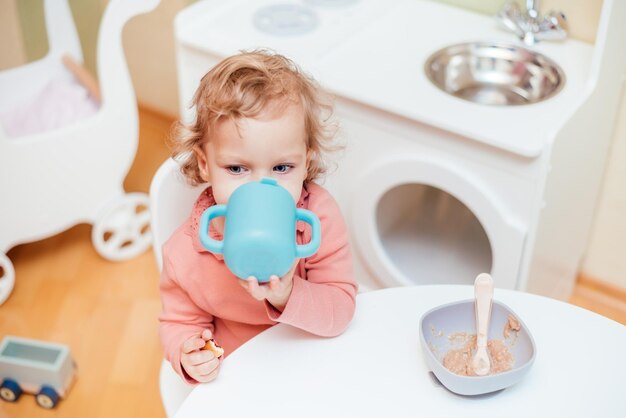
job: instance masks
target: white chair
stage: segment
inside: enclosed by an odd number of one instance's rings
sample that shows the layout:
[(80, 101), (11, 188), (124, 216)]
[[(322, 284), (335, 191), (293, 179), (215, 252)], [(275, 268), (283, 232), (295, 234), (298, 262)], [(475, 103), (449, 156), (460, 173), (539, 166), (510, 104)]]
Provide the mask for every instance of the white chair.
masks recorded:
[[(202, 190), (208, 186), (204, 185), (194, 187), (187, 184), (179, 171), (179, 165), (174, 159), (168, 159), (160, 167), (154, 176), (150, 188), (151, 228), (153, 236), (153, 247), (159, 271), (162, 269), (162, 255), (161, 248), (164, 243), (171, 235), (177, 227), (181, 225), (190, 214), (193, 204)], [(166, 360), (162, 361), (160, 373), (160, 393), (167, 417), (173, 417), (182, 403), (192, 390), (192, 386), (186, 384)]]
[[(94, 114), (61, 126), (18, 137), (9, 137), (6, 130), (0, 127), (0, 259), (0, 305), (10, 295), (15, 279), (14, 267), (5, 252), (16, 245), (49, 237), (80, 223), (93, 223), (92, 242), (99, 254), (110, 260), (126, 260), (147, 250), (152, 243), (149, 228), (148, 195), (140, 193), (124, 193), (123, 182), (134, 159), (138, 141), (138, 124), (137, 103), (122, 47), (122, 31), (125, 24), (133, 16), (153, 10), (160, 0), (110, 0), (103, 15), (98, 34), (97, 61), (101, 98), (100, 106)], [(45, 0), (45, 17), (50, 47), (48, 55), (40, 60), (0, 72), (0, 112), (10, 112), (16, 105), (34, 97), (59, 76), (69, 76), (62, 57), (68, 53), (75, 61), (82, 62), (82, 53), (67, 0)]]

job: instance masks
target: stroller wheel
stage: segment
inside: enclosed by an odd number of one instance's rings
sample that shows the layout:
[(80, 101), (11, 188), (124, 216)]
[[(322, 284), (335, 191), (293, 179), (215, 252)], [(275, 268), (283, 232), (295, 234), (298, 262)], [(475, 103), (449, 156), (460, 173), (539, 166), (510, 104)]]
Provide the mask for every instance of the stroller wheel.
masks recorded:
[(15, 273), (13, 265), (10, 259), (4, 253), (0, 253), (0, 304), (1, 306), (11, 293), (14, 286), (15, 278)]
[(150, 227), (149, 196), (143, 193), (128, 193), (118, 198), (103, 211), (96, 221), (92, 230), (92, 242), (96, 250), (102, 257), (114, 261), (121, 261), (130, 259), (144, 252), (152, 245), (152, 235)]

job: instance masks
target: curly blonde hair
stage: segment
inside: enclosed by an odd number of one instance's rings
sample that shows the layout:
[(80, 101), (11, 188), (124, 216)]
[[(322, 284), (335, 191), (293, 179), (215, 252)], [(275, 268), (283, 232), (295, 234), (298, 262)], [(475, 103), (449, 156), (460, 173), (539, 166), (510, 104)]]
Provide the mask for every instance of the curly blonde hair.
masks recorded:
[(303, 73), (294, 62), (283, 56), (266, 50), (254, 50), (237, 54), (223, 60), (209, 71), (202, 79), (190, 105), (196, 109), (195, 121), (189, 124), (179, 121), (175, 124), (170, 140), (172, 155), (181, 165), (181, 171), (191, 185), (203, 183), (195, 154), (193, 150), (211, 140), (218, 122), (224, 118), (230, 118), (235, 121), (244, 118), (253, 118), (259, 115), (268, 104), (288, 100), (301, 104), (304, 111), (307, 148), (309, 152), (309, 157), (306, 182), (313, 180), (325, 173), (327, 169), (324, 154), (342, 148), (332, 142), (338, 127), (332, 119), (333, 106), (330, 98), (311, 77)]

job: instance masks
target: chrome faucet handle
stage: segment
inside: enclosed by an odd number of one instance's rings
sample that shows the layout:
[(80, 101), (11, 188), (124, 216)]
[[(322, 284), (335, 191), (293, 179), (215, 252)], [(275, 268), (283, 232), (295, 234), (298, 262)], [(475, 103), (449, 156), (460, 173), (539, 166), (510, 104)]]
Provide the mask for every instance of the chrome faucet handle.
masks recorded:
[(550, 11), (539, 24), (538, 32), (537, 34), (539, 39), (561, 40), (567, 37), (569, 28), (566, 17), (562, 12)]
[(539, 20), (539, 0), (527, 0), (526, 3), (527, 14), (530, 19), (535, 20)]
[(561, 40), (566, 38), (568, 34), (568, 26), (566, 18), (564, 14), (560, 12), (552, 11), (542, 18), (539, 13), (539, 0), (527, 0), (526, 5), (527, 9), (525, 13), (521, 11), (517, 3), (513, 2), (506, 3), (496, 14), (497, 21), (507, 29), (511, 31), (527, 45), (532, 45), (540, 40)]
[(520, 38), (524, 37), (525, 32), (520, 23), (523, 22), (523, 18), (522, 13), (517, 3), (511, 2), (505, 4), (498, 12), (496, 15), (497, 21), (507, 29), (513, 32)]

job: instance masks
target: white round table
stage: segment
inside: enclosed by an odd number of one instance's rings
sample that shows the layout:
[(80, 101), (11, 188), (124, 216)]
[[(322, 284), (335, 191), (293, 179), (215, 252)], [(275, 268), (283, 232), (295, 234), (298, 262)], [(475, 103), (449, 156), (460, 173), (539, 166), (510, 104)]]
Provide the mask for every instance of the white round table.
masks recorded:
[(425, 363), (419, 341), (419, 319), (427, 310), (442, 304), (473, 297), (473, 286), (438, 285), (394, 288), (360, 294), (357, 299), (357, 310), (353, 321), (345, 333), (335, 338), (321, 338), (282, 324), (265, 331), (242, 346), (224, 361), (219, 377), (213, 382), (196, 386), (179, 410), (176, 418), (208, 417), (375, 417), (533, 417), (585, 417), (622, 418), (626, 416), (626, 326), (576, 306), (532, 294), (496, 289), (493, 298), (506, 304), (523, 320), (535, 339), (537, 350), (535, 364), (521, 382), (502, 391), (475, 397), (458, 396), (448, 391), (433, 380)]

